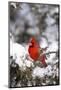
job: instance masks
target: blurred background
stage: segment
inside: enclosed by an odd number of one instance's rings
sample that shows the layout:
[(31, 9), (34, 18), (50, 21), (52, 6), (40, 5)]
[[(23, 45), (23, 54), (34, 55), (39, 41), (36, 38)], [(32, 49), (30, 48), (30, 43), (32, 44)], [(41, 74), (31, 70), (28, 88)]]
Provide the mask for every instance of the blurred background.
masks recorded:
[[(11, 2), (9, 4), (9, 29), (10, 45), (10, 55), (9, 68), (10, 66), (9, 71), (10, 69), (9, 76), (9, 87), (20, 87), (31, 86), (35, 86), (52, 85), (58, 85), (59, 83), (59, 52), (58, 54), (59, 48), (58, 49), (59, 41), (59, 5), (52, 5), (33, 3)], [(22, 52), (19, 51), (23, 50), (22, 51), (25, 49), (24, 53), (25, 51), (26, 54), (27, 50), (29, 41), (32, 36), (33, 36), (37, 39), (39, 43), (42, 48), (48, 47), (47, 51), (45, 52), (50, 52), (50, 51), (54, 52), (54, 51), (57, 53), (52, 54), (48, 56), (47, 55), (47, 59), (46, 61), (48, 65), (48, 67), (46, 68), (41, 67), (40, 62), (33, 63), (35, 62), (25, 59), (23, 59), (18, 53), (21, 53), (25, 54)], [(15, 49), (13, 49), (13, 44), (16, 43), (16, 45), (14, 45)], [(21, 46), (21, 47), (19, 46), (20, 44)], [(17, 50), (19, 52), (17, 53)], [(13, 54), (14, 52), (15, 54), (15, 55)]]

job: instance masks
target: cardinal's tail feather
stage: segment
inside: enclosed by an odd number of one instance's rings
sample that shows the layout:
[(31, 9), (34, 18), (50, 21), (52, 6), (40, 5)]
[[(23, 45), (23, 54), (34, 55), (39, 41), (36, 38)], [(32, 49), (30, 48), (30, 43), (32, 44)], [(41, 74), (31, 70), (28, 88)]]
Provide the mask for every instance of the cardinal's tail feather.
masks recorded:
[(47, 63), (45, 61), (44, 67), (47, 67)]
[(40, 60), (43, 66), (46, 67), (47, 67), (47, 63), (45, 62), (46, 56), (44, 55), (43, 54), (40, 58)]

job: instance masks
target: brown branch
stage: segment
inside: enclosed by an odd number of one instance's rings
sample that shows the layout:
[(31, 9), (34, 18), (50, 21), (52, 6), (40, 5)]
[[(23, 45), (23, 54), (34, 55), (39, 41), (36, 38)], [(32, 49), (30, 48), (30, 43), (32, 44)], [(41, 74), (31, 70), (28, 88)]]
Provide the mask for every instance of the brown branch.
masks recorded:
[[(59, 53), (56, 51), (51, 51), (49, 52), (40, 54), (40, 56), (44, 55), (45, 54), (46, 55), (55, 53)], [(26, 54), (26, 59), (34, 61), (33, 60), (33, 59), (29, 57), (31, 56), (27, 55)]]
[(46, 53), (43, 53), (47, 55), (49, 54), (58, 53), (54, 51)]
[(52, 51), (50, 52), (40, 54), (41, 57), (43, 54), (48, 55), (48, 54), (59, 53), (56, 51)]

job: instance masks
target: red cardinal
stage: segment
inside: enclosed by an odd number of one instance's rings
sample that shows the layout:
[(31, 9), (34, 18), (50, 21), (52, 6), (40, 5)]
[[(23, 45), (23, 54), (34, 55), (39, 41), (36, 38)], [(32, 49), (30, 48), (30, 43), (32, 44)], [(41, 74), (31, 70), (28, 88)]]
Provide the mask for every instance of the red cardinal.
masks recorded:
[(43, 52), (44, 49), (41, 49), (41, 48), (35, 38), (33, 38), (35, 37), (31, 38), (30, 44), (28, 50), (30, 57), (35, 61), (40, 60), (44, 67), (45, 66), (46, 68), (47, 65), (45, 61), (46, 57), (45, 53), (44, 55)]

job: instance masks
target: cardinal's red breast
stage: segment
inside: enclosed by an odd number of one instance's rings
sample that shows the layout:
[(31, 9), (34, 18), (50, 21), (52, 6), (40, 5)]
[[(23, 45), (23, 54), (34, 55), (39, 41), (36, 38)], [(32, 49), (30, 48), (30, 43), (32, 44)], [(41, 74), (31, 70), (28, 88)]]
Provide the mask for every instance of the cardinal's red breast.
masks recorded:
[(29, 47), (29, 49), (28, 49), (30, 57), (34, 60), (37, 60), (39, 56), (39, 52), (38, 48), (34, 47)]
[(32, 38), (31, 43), (30, 41), (31, 45), (29, 47), (28, 51), (31, 58), (35, 61), (39, 58), (40, 55), (39, 50), (40, 49), (38, 44), (35, 39), (36, 38)]

